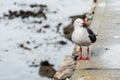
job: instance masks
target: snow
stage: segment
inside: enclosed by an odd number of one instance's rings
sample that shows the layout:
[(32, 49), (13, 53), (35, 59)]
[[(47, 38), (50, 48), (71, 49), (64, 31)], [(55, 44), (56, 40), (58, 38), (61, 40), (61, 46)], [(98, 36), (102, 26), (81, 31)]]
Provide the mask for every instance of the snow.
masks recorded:
[[(49, 60), (50, 63), (56, 65), (53, 67), (57, 70), (62, 60), (65, 55), (69, 55), (72, 53), (74, 45), (71, 41), (68, 40), (63, 37), (63, 28), (70, 23), (70, 19), (68, 17), (72, 15), (82, 14), (90, 10), (92, 0), (45, 0), (1, 0), (0, 3), (1, 12), (0, 10), (0, 16), (3, 19), (0, 19), (0, 38), (1, 36), (0, 43), (0, 80), (49, 80), (48, 78), (42, 77), (41, 77), (38, 75), (39, 67), (32, 67), (28, 66), (31, 65), (33, 61), (37, 64), (39, 65), (40, 61), (45, 60)], [(21, 10), (28, 11), (28, 10), (36, 12), (39, 10), (36, 8), (32, 8), (27, 5), (31, 5), (29, 4), (43, 4), (47, 5), (49, 12), (46, 12), (47, 20), (45, 20), (42, 18), (36, 18), (30, 17), (22, 20), (21, 18), (15, 18), (11, 20), (7, 20), (9, 19), (2, 17), (5, 12), (6, 13), (8, 13), (9, 10), (14, 11), (18, 10), (17, 11)], [(29, 50), (31, 51), (23, 49), (19, 47), (20, 44), (23, 44), (32, 50)], [(60, 23), (62, 23), (59, 33), (56, 33), (56, 26)], [(61, 45), (56, 42), (63, 41), (67, 42), (67, 45)], [(42, 26), (46, 25), (49, 24), (51, 28), (45, 29)], [(34, 21), (42, 21), (42, 24), (31, 23)], [(39, 29), (42, 29), (42, 32), (40, 33), (35, 32)], [(51, 13), (54, 11), (58, 12), (55, 14)], [(34, 48), (35, 46), (39, 46), (38, 48)], [(31, 43), (27, 44), (28, 40)]]

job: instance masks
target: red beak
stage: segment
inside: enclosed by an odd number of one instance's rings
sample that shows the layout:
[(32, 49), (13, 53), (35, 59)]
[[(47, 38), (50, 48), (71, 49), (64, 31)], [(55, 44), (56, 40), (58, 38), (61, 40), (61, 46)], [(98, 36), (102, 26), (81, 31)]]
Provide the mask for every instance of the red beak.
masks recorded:
[(84, 22), (80, 23), (83, 24), (83, 27), (86, 27), (87, 23), (88, 22)]

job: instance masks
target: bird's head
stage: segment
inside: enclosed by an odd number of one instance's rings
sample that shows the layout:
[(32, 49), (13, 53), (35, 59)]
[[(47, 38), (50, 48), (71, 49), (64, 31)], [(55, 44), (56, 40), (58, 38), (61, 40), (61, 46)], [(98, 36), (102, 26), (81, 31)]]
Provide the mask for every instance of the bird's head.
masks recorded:
[(82, 19), (78, 18), (74, 21), (74, 27), (77, 26), (82, 27), (86, 27), (87, 26), (87, 22), (84, 22)]

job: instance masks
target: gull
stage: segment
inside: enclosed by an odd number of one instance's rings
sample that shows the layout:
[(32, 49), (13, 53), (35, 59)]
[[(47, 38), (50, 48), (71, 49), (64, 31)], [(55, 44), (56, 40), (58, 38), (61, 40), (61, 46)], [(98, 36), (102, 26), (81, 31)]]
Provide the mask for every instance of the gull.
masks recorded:
[[(87, 23), (88, 22), (84, 22), (82, 19), (78, 18), (74, 21), (74, 30), (71, 37), (72, 41), (76, 44), (80, 46), (80, 54), (77, 59), (77, 61), (82, 60), (89, 60), (90, 59), (89, 56), (89, 47), (92, 43), (96, 42), (96, 38), (97, 39), (95, 34), (90, 28), (86, 27)], [(87, 56), (83, 58), (82, 51), (82, 46), (86, 46), (87, 48)]]

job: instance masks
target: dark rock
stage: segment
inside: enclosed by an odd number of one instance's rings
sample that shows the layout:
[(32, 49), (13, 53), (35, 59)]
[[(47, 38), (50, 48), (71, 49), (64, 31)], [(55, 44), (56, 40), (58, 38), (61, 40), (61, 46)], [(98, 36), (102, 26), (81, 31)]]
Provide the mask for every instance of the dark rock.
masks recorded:
[(30, 42), (28, 41), (25, 43), (30, 44)]
[(47, 5), (41, 4), (40, 3), (40, 7), (43, 8), (47, 7)]
[(45, 25), (45, 26), (42, 27), (44, 28), (49, 28), (50, 26), (49, 25)]
[(43, 17), (46, 21), (47, 18), (45, 14), (41, 9), (40, 11), (39, 11), (36, 13), (36, 17)]
[(39, 5), (41, 9), (42, 12), (46, 7), (47, 9), (47, 5), (40, 4), (42, 5)]
[(38, 7), (40, 5), (34, 4), (30, 5), (31, 8)]
[(35, 64), (33, 65), (29, 65), (29, 67), (39, 67), (39, 65)]
[(66, 45), (68, 43), (64, 41), (59, 41), (58, 43), (62, 45)]
[(9, 14), (12, 16), (16, 16), (18, 14), (17, 11), (13, 11), (9, 10)]
[(43, 66), (45, 67), (40, 67), (39, 74), (40, 76), (44, 77), (53, 78), (56, 72), (56, 71), (53, 67), (49, 66)]
[(12, 15), (12, 11), (10, 10), (8, 11), (10, 15)]
[(20, 47), (23, 47), (25, 45), (21, 44)]
[(64, 28), (63, 32), (66, 38), (70, 40), (71, 40), (71, 36), (73, 32), (74, 28), (73, 29), (73, 24), (72, 23), (70, 24)]
[(18, 46), (26, 50), (30, 50), (32, 49), (25, 46), (23, 45), (25, 44), (21, 44)]
[(34, 47), (34, 49), (36, 49), (43, 44), (41, 44), (40, 42), (40, 44)]
[(41, 29), (37, 30), (37, 32), (39, 33), (43, 30)]
[(42, 9), (47, 7), (47, 5), (41, 4), (39, 5), (37, 4), (33, 4), (29, 6), (32, 8), (37, 7), (43, 8)]
[(96, 0), (92, 1), (95, 3), (98, 1)]
[(36, 62), (34, 60), (31, 65), (28, 66), (33, 67), (38, 67), (39, 65), (34, 63)]
[(33, 21), (33, 23), (36, 23), (41, 24), (43, 22), (41, 21)]
[(44, 62), (43, 60), (40, 64), (41, 66), (39, 70), (39, 75), (43, 77), (53, 78), (56, 72), (55, 68), (54, 70), (52, 63), (51, 65), (46, 59)]
[[(44, 11), (47, 7), (47, 5), (39, 4), (41, 5), (34, 4), (29, 6), (32, 7), (40, 7), (40, 10), (36, 13), (37, 12), (27, 11), (22, 11), (24, 10), (17, 11), (13, 11), (9, 10), (8, 13), (9, 14), (5, 14), (3, 15), (9, 17), (9, 19), (12, 19), (16, 17), (21, 17), (23, 19), (31, 16), (32, 17), (44, 17), (42, 18), (47, 19), (46, 15), (45, 15)], [(26, 4), (21, 4), (21, 6), (26, 6)], [(16, 4), (15, 2), (14, 4)]]
[(34, 49), (36, 49), (40, 46), (35, 46)]
[(43, 66), (55, 66), (51, 64), (46, 60), (45, 61), (41, 61), (40, 65)]
[(43, 17), (44, 19), (48, 19), (47, 18), (44, 12), (42, 12), (44, 11), (40, 9), (37, 13), (30, 11), (22, 11), (24, 10), (16, 11), (11, 11), (10, 9), (8, 14), (4, 14), (4, 16), (8, 17), (10, 19), (14, 19), (16, 17), (21, 17), (23, 19), (31, 16), (32, 17)]
[(37, 15), (35, 13), (30, 11), (26, 11), (20, 10), (19, 15), (20, 16), (22, 17), (20, 18), (24, 18), (22, 19), (29, 17), (30, 16), (35, 17)]
[(59, 32), (59, 29), (62, 24), (63, 23), (59, 23), (56, 27), (57, 27), (57, 31), (55, 32)]

